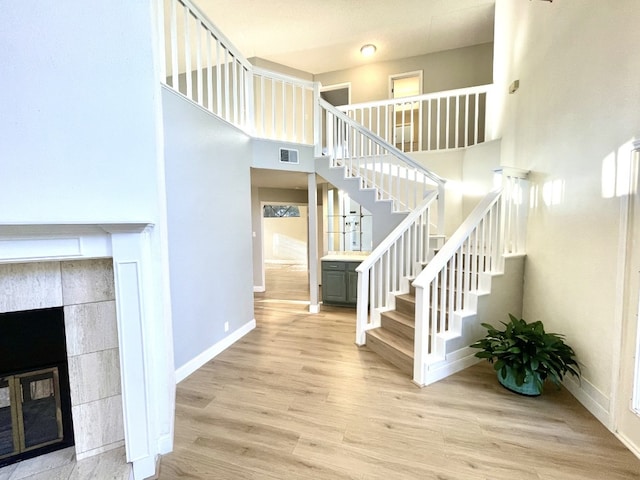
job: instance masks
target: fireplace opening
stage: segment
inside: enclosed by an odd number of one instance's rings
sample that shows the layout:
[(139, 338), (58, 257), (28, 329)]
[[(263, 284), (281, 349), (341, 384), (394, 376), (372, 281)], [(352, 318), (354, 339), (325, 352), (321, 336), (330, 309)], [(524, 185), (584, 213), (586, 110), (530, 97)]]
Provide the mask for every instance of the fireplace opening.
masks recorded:
[(63, 308), (52, 308), (0, 314), (0, 466), (6, 465), (74, 445)]

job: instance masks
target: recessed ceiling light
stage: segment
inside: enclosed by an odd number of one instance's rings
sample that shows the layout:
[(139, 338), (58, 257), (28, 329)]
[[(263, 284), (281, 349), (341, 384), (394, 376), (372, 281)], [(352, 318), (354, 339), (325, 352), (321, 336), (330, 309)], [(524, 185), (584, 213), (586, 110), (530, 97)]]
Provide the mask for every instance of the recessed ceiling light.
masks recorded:
[(360, 50), (361, 54), (365, 57), (368, 57), (373, 56), (377, 49), (375, 45), (371, 44), (367, 44), (363, 46), (362, 46)]

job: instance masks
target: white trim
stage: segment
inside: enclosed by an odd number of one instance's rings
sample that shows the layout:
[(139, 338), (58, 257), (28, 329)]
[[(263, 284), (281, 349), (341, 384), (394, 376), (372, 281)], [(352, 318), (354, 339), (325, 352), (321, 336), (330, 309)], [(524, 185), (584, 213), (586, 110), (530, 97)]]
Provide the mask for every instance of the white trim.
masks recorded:
[(127, 461), (133, 464), (133, 477), (139, 480), (154, 474), (157, 455), (159, 423), (169, 421), (164, 417), (168, 412), (157, 410), (159, 396), (166, 392), (164, 386), (173, 380), (172, 371), (159, 367), (154, 369), (152, 365), (161, 365), (166, 356), (166, 352), (153, 350), (153, 334), (159, 327), (149, 305), (160, 305), (162, 296), (153, 280), (154, 276), (151, 257), (153, 224), (149, 222), (104, 222), (88, 223), (75, 222), (56, 224), (0, 224), (0, 239), (6, 248), (0, 249), (0, 263), (27, 261), (55, 261), (113, 257), (121, 377), (123, 418)]
[(256, 293), (263, 293), (267, 290), (266, 289), (264, 285), (259, 285), (261, 286), (254, 286), (253, 288), (253, 292)]
[[(640, 416), (640, 326), (638, 313), (640, 313), (640, 297), (635, 313), (636, 330), (635, 349), (635, 362), (633, 376), (633, 382), (631, 400), (631, 410), (636, 416)], [(640, 155), (640, 140), (633, 140), (632, 145), (631, 156), (629, 160), (631, 163), (630, 174), (630, 195), (625, 195), (627, 211), (631, 209), (630, 200), (631, 194), (635, 199), (637, 194), (638, 168), (638, 158)], [(614, 359), (618, 362), (613, 364), (621, 371), (620, 367), (622, 351), (621, 347), (618, 352), (614, 351)], [(626, 227), (627, 229), (625, 239), (628, 243), (629, 237), (632, 233), (633, 224), (628, 219)], [(639, 207), (636, 200), (633, 205), (633, 223), (638, 217), (638, 212), (634, 210)], [(622, 335), (622, 323), (626, 319), (622, 316), (619, 333), (620, 337), (620, 347), (623, 343)], [(625, 248), (625, 269), (622, 275), (626, 274), (628, 261), (627, 258), (628, 253)], [(613, 392), (617, 392), (619, 383), (615, 382)], [(627, 312), (627, 317), (631, 316), (633, 312)]]
[(174, 443), (173, 435), (171, 433), (167, 433), (162, 435), (158, 440), (158, 452), (161, 456), (169, 453), (173, 451), (173, 447)]
[(175, 371), (176, 383), (179, 383), (215, 357), (224, 351), (251, 331), (256, 328), (256, 320), (253, 319), (194, 358), (180, 367)]
[(623, 325), (625, 321), (625, 299), (629, 290), (626, 280), (627, 265), (629, 260), (627, 251), (629, 240), (630, 230), (629, 214), (630, 216), (630, 195), (622, 195), (620, 199), (619, 226), (618, 231), (618, 243), (616, 263), (616, 283), (614, 307), (614, 319), (612, 341), (611, 400), (608, 416), (608, 421), (602, 423), (613, 426), (617, 423), (616, 414), (617, 407), (616, 400), (618, 389), (620, 384), (621, 366), (621, 357), (624, 340), (623, 337)]
[(592, 414), (604, 425), (610, 430), (614, 431), (613, 421), (610, 410), (611, 400), (584, 377), (581, 376), (580, 383), (572, 377), (564, 377), (563, 384), (572, 395)]
[(614, 435), (633, 453), (639, 460), (640, 458), (640, 449), (638, 449), (637, 445), (633, 443), (630, 439), (623, 434), (619, 432), (614, 432)]
[[(415, 76), (419, 77), (419, 94), (417, 95), (422, 95), (423, 91), (424, 77), (423, 70), (415, 70), (417, 71), (403, 72), (405, 73), (393, 74), (389, 75), (388, 80), (388, 89), (389, 99), (395, 99), (393, 89), (393, 81), (399, 79), (415, 77)], [(401, 96), (397, 98), (402, 98)]]
[(469, 347), (465, 347), (448, 354), (446, 360), (428, 365), (426, 365), (424, 377), (421, 384), (414, 377), (413, 382), (419, 386), (424, 386), (429, 385), (480, 362), (482, 360), (474, 356), (476, 351)]
[(310, 303), (309, 308), (309, 313), (314, 314), (318, 314), (320, 311), (320, 304), (312, 305)]

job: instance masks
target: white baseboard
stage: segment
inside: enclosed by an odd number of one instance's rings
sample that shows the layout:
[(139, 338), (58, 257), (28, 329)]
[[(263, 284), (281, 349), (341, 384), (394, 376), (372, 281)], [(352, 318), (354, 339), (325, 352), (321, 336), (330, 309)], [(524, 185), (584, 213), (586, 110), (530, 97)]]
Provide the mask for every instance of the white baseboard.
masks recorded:
[(636, 444), (635, 444), (628, 438), (625, 435), (618, 432), (613, 432), (616, 436), (633, 454), (640, 459), (640, 450)]
[(201, 367), (233, 344), (256, 327), (256, 321), (253, 319), (197, 356), (179, 368), (175, 370), (176, 383), (179, 383)]
[(586, 379), (582, 376), (579, 382), (573, 377), (564, 377), (563, 384), (572, 395), (593, 415), (610, 430), (613, 431), (613, 420), (610, 413), (610, 399), (605, 395)]
[(309, 307), (309, 312), (313, 314), (316, 314), (320, 312), (320, 306), (319, 304), (313, 305), (310, 304)]
[(158, 443), (158, 452), (160, 455), (164, 455), (173, 451), (173, 438), (171, 434), (164, 434), (159, 438)]
[(475, 350), (466, 347), (448, 354), (445, 360), (434, 365), (431, 369), (426, 370), (423, 386), (429, 385), (480, 362), (481, 360), (475, 356)]
[(254, 286), (253, 288), (253, 292), (256, 293), (264, 293), (266, 290), (265, 286)]

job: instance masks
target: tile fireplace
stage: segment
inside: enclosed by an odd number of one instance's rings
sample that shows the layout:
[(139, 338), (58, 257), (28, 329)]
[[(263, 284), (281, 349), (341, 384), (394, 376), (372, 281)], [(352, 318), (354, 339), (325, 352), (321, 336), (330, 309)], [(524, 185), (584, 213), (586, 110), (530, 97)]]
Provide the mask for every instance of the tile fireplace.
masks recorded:
[[(174, 379), (170, 345), (166, 344), (163, 328), (166, 311), (163, 304), (162, 285), (157, 280), (150, 251), (153, 244), (152, 225), (139, 224), (64, 225), (0, 225), (0, 338), (13, 329), (12, 339), (5, 345), (0, 341), (0, 465), (8, 463), (12, 457), (21, 458), (74, 443), (75, 457), (80, 460), (124, 446), (136, 480), (154, 475), (157, 456), (172, 449)], [(54, 358), (20, 365), (20, 357), (31, 357), (33, 351), (55, 350)], [(27, 342), (19, 335), (30, 330), (42, 333), (31, 353), (21, 354)], [(31, 315), (37, 311), (55, 312), (56, 319), (42, 322)], [(1, 319), (26, 314), (28, 318), (8, 327)], [(42, 330), (56, 323), (63, 323), (58, 333)], [(62, 352), (51, 345), (55, 336), (61, 337)]]

